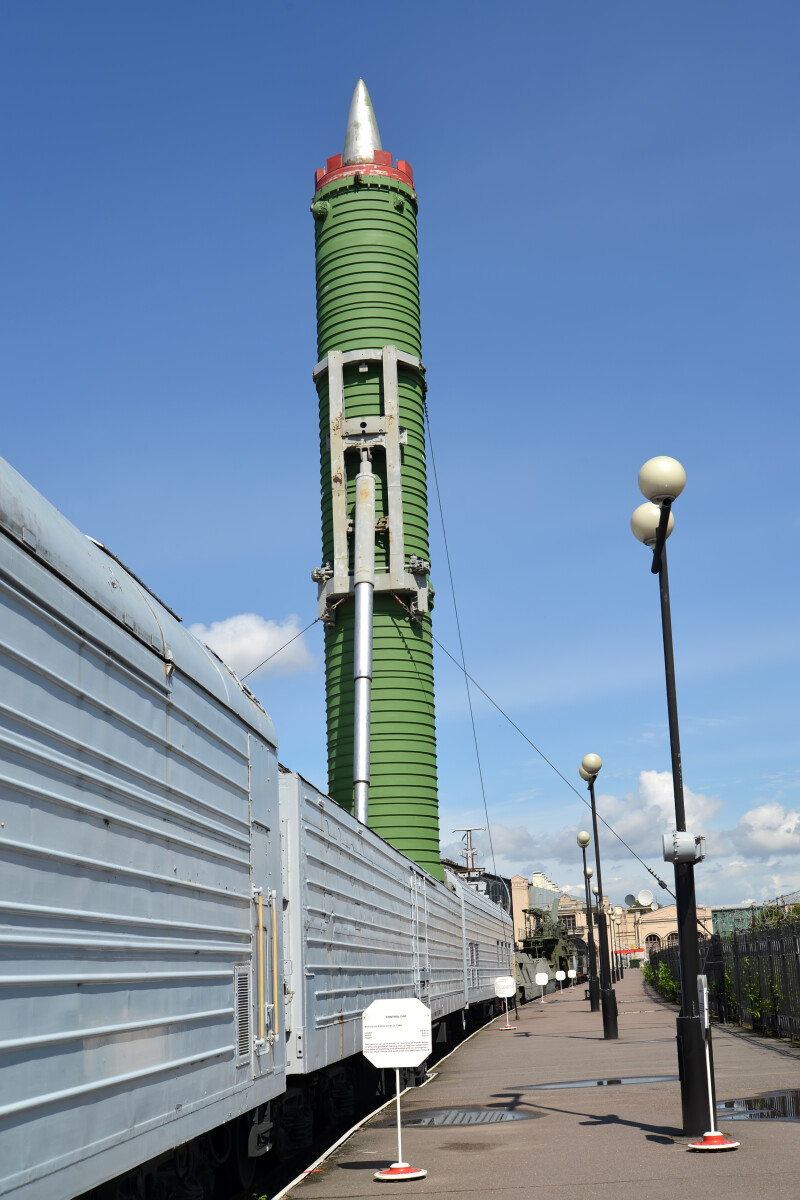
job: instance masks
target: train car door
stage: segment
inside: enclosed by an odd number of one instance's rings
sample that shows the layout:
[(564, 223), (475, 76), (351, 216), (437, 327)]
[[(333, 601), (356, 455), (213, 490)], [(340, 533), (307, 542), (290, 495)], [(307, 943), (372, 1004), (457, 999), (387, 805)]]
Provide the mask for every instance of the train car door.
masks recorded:
[(273, 750), (259, 739), (250, 736), (251, 792), (251, 874), (253, 905), (252, 929), (253, 933), (252, 982), (253, 1076), (257, 1079), (283, 1069), (280, 999), (283, 990), (281, 975), (282, 964), (280, 911), (282, 892), (280, 881), (280, 857), (276, 768)]
[(413, 947), (414, 993), (416, 997), (427, 1003), (429, 996), (430, 973), (429, 950), (429, 926), (426, 879), (412, 870), (411, 877), (411, 888)]

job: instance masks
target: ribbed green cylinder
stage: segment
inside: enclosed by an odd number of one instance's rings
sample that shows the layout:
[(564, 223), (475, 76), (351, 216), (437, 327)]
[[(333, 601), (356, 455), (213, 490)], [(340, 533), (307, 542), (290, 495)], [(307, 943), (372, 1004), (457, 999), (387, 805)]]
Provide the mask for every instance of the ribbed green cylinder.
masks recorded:
[[(332, 350), (346, 351), (391, 345), (418, 358), (421, 354), (415, 193), (407, 185), (384, 176), (362, 176), (358, 184), (353, 176), (331, 183), (315, 195), (318, 354), (320, 361)], [(369, 826), (439, 879), (444, 878), (440, 862), (430, 615), (416, 625), (393, 597), (376, 593), (374, 610)], [(339, 803), (353, 811), (353, 657), (354, 607), (351, 599), (337, 608), (335, 627), (326, 631), (326, 671), (329, 791)], [(422, 379), (417, 373), (399, 365), (399, 422), (407, 431), (407, 444), (401, 448), (405, 554), (429, 557)], [(344, 371), (345, 410), (347, 418), (383, 414), (380, 364), (370, 363), (366, 373), (353, 364)], [(334, 560), (330, 469), (328, 383), (326, 375), (319, 382), (323, 562)], [(379, 451), (374, 457), (377, 518), (388, 515), (384, 457)], [(358, 455), (347, 454), (348, 514), (352, 516)], [(388, 570), (388, 535), (378, 533), (376, 540), (376, 572)]]

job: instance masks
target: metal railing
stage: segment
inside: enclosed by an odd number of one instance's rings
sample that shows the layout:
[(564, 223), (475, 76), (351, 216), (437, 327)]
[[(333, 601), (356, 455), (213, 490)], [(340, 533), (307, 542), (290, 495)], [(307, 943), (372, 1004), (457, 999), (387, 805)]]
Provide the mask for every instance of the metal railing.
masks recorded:
[[(715, 935), (700, 942), (700, 969), (708, 978), (711, 1012), (722, 1023), (733, 1023), (751, 1027), (755, 1031), (800, 1040), (800, 921), (785, 921), (773, 927), (737, 931), (727, 935)], [(650, 956), (653, 984), (665, 998), (680, 1002), (678, 948), (674, 946), (655, 951)]]

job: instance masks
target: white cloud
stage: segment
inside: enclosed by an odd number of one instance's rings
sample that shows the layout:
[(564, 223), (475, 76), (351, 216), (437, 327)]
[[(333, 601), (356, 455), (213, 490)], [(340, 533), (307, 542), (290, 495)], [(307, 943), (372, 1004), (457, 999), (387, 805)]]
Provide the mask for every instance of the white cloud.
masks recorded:
[(730, 837), (740, 852), (758, 858), (764, 858), (774, 854), (800, 854), (800, 810), (786, 808), (776, 801), (761, 804), (745, 813), (731, 832)]
[[(646, 770), (639, 773), (637, 790), (620, 797), (603, 793), (597, 796), (597, 812), (630, 846), (645, 859), (662, 862), (661, 835), (675, 828), (674, 798), (671, 773)], [(536, 840), (537, 857), (573, 863), (576, 852), (576, 836), (579, 829), (591, 830), (591, 818), (588, 808), (578, 823)], [(722, 808), (720, 797), (701, 794), (684, 787), (684, 800), (688, 827), (693, 832), (704, 833), (708, 823)], [(603, 858), (616, 859), (628, 856), (628, 852), (600, 821), (599, 836)]]
[(269, 662), (254, 672), (253, 679), (270, 673), (287, 676), (314, 669), (315, 661), (303, 637), (297, 637), (301, 629), (299, 617), (295, 614), (288, 615), (282, 623), (253, 613), (244, 613), (205, 625), (197, 623), (188, 627), (191, 633), (214, 651), (240, 677), (249, 672), (260, 663), (274, 655)]
[[(778, 799), (757, 803), (733, 828), (714, 828), (724, 807), (721, 797), (684, 788), (687, 826), (692, 832), (707, 834), (707, 857), (696, 871), (697, 902), (717, 905), (758, 903), (800, 889), (800, 811), (785, 807)], [(589, 808), (571, 809), (572, 822), (554, 831), (544, 823), (555, 816), (555, 804), (545, 813), (537, 795), (528, 803), (540, 815), (524, 825), (491, 824), (497, 870), (508, 876), (543, 871), (564, 891), (581, 897), (583, 890), (580, 852), (575, 838), (579, 829), (592, 830)], [(662, 860), (662, 834), (674, 829), (675, 815), (671, 773), (646, 770), (639, 773), (636, 789), (624, 795), (598, 794), (597, 810), (651, 868), (674, 890), (673, 869)], [(672, 900), (603, 823), (599, 827), (604, 891), (618, 903), (627, 892), (635, 893), (648, 886), (663, 904)], [(493, 869), (487, 833), (476, 832), (473, 839), (481, 852), (476, 862), (488, 870)], [(458, 862), (463, 844), (454, 839), (443, 851)], [(590, 845), (588, 859), (594, 866), (594, 848)]]
[[(488, 833), (484, 830), (477, 829), (473, 835), (473, 843), (477, 850), (476, 865), (492, 872), (492, 848), (494, 851), (495, 861), (498, 873), (503, 874), (527, 873), (519, 865), (520, 861), (537, 855), (538, 840), (524, 827), (511, 828), (505, 825), (493, 822), (491, 828), (491, 843)], [(454, 840), (441, 847), (442, 855), (454, 861), (463, 863), (464, 840)], [(528, 866), (528, 875), (535, 868)]]

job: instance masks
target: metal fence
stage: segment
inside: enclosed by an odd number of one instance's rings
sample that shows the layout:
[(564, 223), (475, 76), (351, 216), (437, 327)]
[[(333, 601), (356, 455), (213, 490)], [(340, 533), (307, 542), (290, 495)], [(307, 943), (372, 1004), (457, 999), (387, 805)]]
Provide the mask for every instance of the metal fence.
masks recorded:
[[(700, 942), (700, 968), (707, 976), (712, 1014), (722, 1023), (735, 1023), (751, 1027), (755, 1031), (800, 1039), (800, 921), (787, 921), (773, 927), (738, 931), (725, 936), (715, 935)], [(678, 946), (669, 946), (650, 955), (655, 987), (668, 999), (680, 1000)]]

